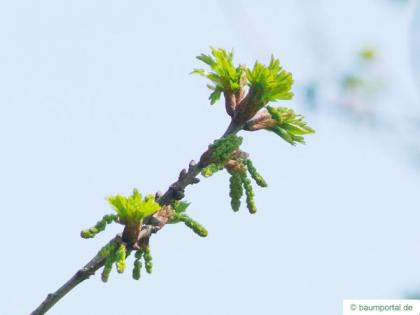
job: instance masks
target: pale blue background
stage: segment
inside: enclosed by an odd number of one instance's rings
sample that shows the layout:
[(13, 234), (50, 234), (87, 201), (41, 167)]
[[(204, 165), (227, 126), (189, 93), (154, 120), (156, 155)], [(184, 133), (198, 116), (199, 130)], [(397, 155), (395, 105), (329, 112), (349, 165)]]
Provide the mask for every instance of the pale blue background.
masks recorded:
[[(412, 75), (419, 72), (419, 12), (416, 23), (412, 22), (416, 1), (399, 4), (379, 0), (267, 1), (45, 1), (16, 0), (0, 2), (0, 177), (1, 209), (0, 315), (27, 314), (93, 256), (100, 247), (121, 228), (116, 225), (92, 241), (79, 238), (80, 229), (90, 226), (110, 210), (104, 197), (116, 193), (128, 194), (134, 186), (145, 192), (164, 191), (190, 159), (196, 159), (211, 141), (222, 134), (229, 121), (221, 104), (210, 108), (204, 79), (188, 74), (195, 67), (201, 66), (194, 56), (209, 50), (208, 46), (235, 48), (237, 62), (252, 64), (255, 59), (267, 60), (272, 52), (281, 59), (283, 66), (294, 74), (297, 85), (310, 79), (322, 80), (330, 72), (339, 71), (359, 48), (372, 44), (381, 50), (388, 77), (388, 93), (384, 100), (393, 111), (414, 116), (420, 113), (419, 88)], [(300, 103), (298, 97), (281, 105), (298, 107), (317, 132), (305, 146), (292, 147), (272, 134), (264, 132), (245, 134), (244, 147), (269, 183), (269, 189), (255, 189), (259, 213), (251, 217), (245, 209), (235, 214), (229, 208), (227, 174), (219, 174), (187, 190), (187, 199), (192, 202), (190, 214), (205, 225), (210, 233), (207, 239), (198, 238), (183, 226), (169, 226), (151, 240), (155, 271), (138, 282), (131, 280), (130, 268), (124, 275), (112, 273), (108, 284), (102, 284), (99, 275), (82, 284), (51, 310), (48, 314), (171, 314), (175, 315), (258, 314), (340, 314), (342, 298), (397, 298), (420, 287), (420, 214), (419, 209), (420, 169), (407, 155), (398, 138), (325, 112), (311, 111)]]

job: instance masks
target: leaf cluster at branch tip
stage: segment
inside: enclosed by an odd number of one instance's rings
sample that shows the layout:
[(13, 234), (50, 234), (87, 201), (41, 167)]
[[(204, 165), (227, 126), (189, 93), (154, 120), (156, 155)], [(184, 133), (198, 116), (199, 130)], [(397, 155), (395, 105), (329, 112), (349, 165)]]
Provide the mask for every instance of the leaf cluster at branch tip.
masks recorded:
[(293, 96), (291, 89), (293, 83), (292, 74), (283, 70), (278, 59), (272, 56), (267, 66), (257, 61), (251, 70), (244, 65), (235, 66), (233, 63), (233, 51), (229, 52), (220, 48), (219, 49), (211, 48), (211, 55), (202, 54), (196, 58), (209, 66), (212, 71), (208, 72), (202, 69), (196, 69), (192, 72), (208, 78), (213, 84), (207, 86), (213, 91), (209, 98), (212, 105), (219, 99), (222, 92), (236, 92), (247, 84), (249, 87), (249, 93), (258, 104), (259, 108), (270, 102), (280, 100), (290, 100)]
[(284, 71), (280, 65), (280, 61), (272, 56), (269, 65), (266, 66), (257, 61), (254, 65), (253, 69), (247, 69), (248, 84), (250, 88), (250, 95), (255, 93), (255, 97), (258, 98), (261, 107), (265, 105), (269, 102), (273, 102), (279, 100), (290, 100), (293, 96), (291, 89), (293, 83), (292, 74), (286, 71)]
[(196, 58), (208, 65), (212, 71), (208, 72), (202, 69), (194, 69), (192, 73), (198, 74), (207, 78), (213, 83), (207, 86), (214, 92), (211, 93), (209, 98), (212, 105), (218, 100), (219, 100), (222, 92), (226, 91), (237, 92), (246, 82), (246, 67), (240, 65), (235, 67), (233, 64), (233, 51), (229, 52), (223, 49), (219, 49), (211, 48), (211, 55), (202, 54)]
[[(237, 125), (243, 125), (245, 130), (252, 131), (267, 129), (274, 132), (291, 144), (304, 143), (303, 136), (315, 132), (303, 120), (302, 116), (296, 115), (292, 109), (282, 107), (274, 108), (267, 104), (281, 100), (289, 100), (293, 97), (292, 88), (293, 82), (292, 74), (282, 68), (278, 59), (272, 56), (267, 66), (257, 61), (251, 69), (243, 65), (235, 67), (233, 63), (233, 52), (227, 52), (223, 49), (217, 49), (211, 48), (211, 55), (202, 54), (196, 58), (210, 66), (211, 72), (207, 72), (201, 69), (192, 71), (207, 78), (214, 84), (209, 86), (213, 91), (210, 96), (211, 104), (217, 101), (224, 92), (227, 111)], [(261, 113), (268, 110), (273, 117), (267, 121), (263, 120)], [(213, 165), (213, 168), (203, 172), (211, 175), (217, 169)], [(248, 91), (245, 97), (245, 86), (248, 86)]]
[(135, 190), (134, 188), (133, 193), (130, 197), (126, 197), (121, 195), (112, 196), (108, 198), (108, 202), (112, 205), (115, 211), (117, 212), (119, 221), (123, 224), (127, 224), (140, 222), (144, 218), (153, 214), (160, 209), (160, 205), (156, 202), (153, 194), (148, 194), (143, 200), (141, 195), (136, 188)]
[(270, 114), (273, 121), (270, 127), (266, 128), (272, 131), (291, 144), (294, 145), (298, 142), (301, 143), (305, 143), (303, 135), (311, 134), (315, 132), (311, 127), (310, 128), (304, 120), (303, 122), (303, 116), (295, 114), (294, 110), (284, 107), (275, 107), (267, 106), (267, 109)]
[[(105, 229), (106, 225), (113, 222), (117, 222), (127, 226), (137, 226), (141, 227), (144, 218), (153, 214), (161, 209), (160, 205), (156, 202), (153, 194), (148, 195), (143, 198), (137, 189), (134, 189), (132, 195), (127, 197), (120, 195), (112, 196), (107, 198), (108, 201), (117, 213), (105, 215), (94, 227), (82, 231), (80, 235), (84, 238), (91, 238)], [(126, 267), (126, 260), (130, 253), (133, 247), (121, 239), (121, 241), (114, 240), (107, 244), (99, 251), (99, 255), (105, 259), (104, 266), (101, 277), (102, 281), (107, 283), (114, 264), (118, 273), (123, 273)], [(133, 271), (133, 278), (139, 279), (141, 266), (140, 258), (144, 256), (146, 272), (152, 272), (152, 258), (149, 247), (143, 247), (137, 250)]]

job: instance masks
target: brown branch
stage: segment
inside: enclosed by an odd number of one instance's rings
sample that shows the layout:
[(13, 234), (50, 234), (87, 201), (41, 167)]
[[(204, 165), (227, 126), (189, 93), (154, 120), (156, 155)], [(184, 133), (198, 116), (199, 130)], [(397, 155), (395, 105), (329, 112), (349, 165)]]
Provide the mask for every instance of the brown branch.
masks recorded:
[[(87, 279), (92, 275), (100, 268), (104, 265), (105, 259), (98, 253), (95, 257), (88, 262), (84, 267), (79, 270), (63, 285), (59, 288), (56, 292), (48, 294), (47, 298), (30, 314), (32, 315), (39, 315), (44, 314), (55, 304), (75, 287), (82, 282)], [(115, 241), (117, 237), (112, 240), (108, 243)]]
[[(49, 293), (47, 297), (30, 315), (40, 315), (44, 314), (54, 305), (80, 283), (87, 279), (103, 266), (105, 262), (104, 258), (98, 254), (88, 262), (84, 267), (79, 270), (63, 285), (59, 289), (53, 293)], [(200, 182), (197, 177), (203, 168), (210, 163), (205, 157), (209, 155), (208, 149), (202, 156), (199, 163), (190, 162), (188, 170), (182, 170), (177, 181), (172, 184), (165, 193), (161, 196), (157, 200), (161, 206), (169, 205), (174, 201), (184, 198), (184, 191), (187, 186)], [(139, 234), (137, 243), (132, 245), (143, 244), (147, 244), (152, 233), (155, 233), (164, 227), (167, 221), (164, 214), (159, 212), (151, 217), (143, 219), (145, 224), (142, 228)], [(230, 134), (234, 134), (241, 130), (243, 126), (239, 126), (232, 122), (222, 137), (224, 137)], [(114, 241), (123, 242), (121, 235), (116, 235), (108, 244)], [(168, 211), (164, 209), (163, 211)]]

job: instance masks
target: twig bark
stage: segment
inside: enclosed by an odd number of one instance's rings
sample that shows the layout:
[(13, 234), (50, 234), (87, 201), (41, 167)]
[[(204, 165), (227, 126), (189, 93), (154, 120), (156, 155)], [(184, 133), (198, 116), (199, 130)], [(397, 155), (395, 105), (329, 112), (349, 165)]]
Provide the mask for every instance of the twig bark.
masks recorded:
[[(64, 284), (56, 291), (47, 295), (46, 299), (30, 314), (33, 315), (40, 315), (44, 314), (75, 287), (82, 282), (87, 279), (103, 266), (105, 262), (104, 258), (97, 254), (84, 267), (79, 270)], [(204, 167), (208, 165), (209, 161), (202, 157), (208, 156), (209, 152), (205, 151), (202, 156), (199, 163), (191, 161), (188, 170), (183, 171), (181, 176), (179, 176), (178, 180), (172, 184), (164, 194), (157, 200), (161, 206), (169, 205), (174, 201), (183, 198), (185, 188), (189, 185), (197, 183), (197, 179), (196, 177)], [(143, 242), (147, 243), (152, 233), (155, 233), (161, 229), (166, 224), (157, 214), (152, 217), (155, 217), (148, 220), (145, 219), (146, 226), (143, 227), (139, 235), (139, 243)], [(232, 122), (222, 137), (224, 137), (230, 134), (235, 134), (243, 128)], [(115, 241), (121, 242), (122, 240), (119, 234), (108, 243)]]
[[(90, 277), (92, 275), (100, 268), (104, 265), (105, 259), (98, 254), (94, 258), (87, 263), (84, 267), (79, 270), (63, 285), (59, 288), (56, 292), (48, 294), (47, 298), (30, 314), (32, 315), (37, 315), (44, 314), (63, 297), (79, 284)], [(116, 239), (115, 238), (108, 243), (110, 243)]]

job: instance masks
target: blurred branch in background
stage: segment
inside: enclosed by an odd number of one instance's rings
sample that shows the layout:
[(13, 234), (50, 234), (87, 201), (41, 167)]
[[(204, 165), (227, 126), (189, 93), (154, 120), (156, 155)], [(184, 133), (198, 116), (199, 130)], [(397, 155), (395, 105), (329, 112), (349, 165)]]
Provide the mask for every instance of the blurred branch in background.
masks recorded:
[[(315, 18), (313, 5), (302, 5), (302, 12), (313, 16), (305, 19), (309, 49), (313, 54), (313, 59), (318, 61), (323, 66), (319, 68), (321, 79), (315, 75), (313, 79), (297, 82), (300, 90), (296, 95), (301, 95), (300, 104), (316, 114), (327, 115), (333, 119), (342, 119), (350, 123), (364, 126), (387, 139), (383, 144), (395, 149), (403, 150), (416, 165), (420, 167), (420, 34), (420, 3), (415, 1), (389, 1), (382, 2), (386, 4), (400, 4), (394, 8), (399, 8), (403, 5), (413, 13), (405, 15), (413, 20), (408, 23), (409, 39), (410, 43), (408, 60), (409, 68), (407, 72), (393, 73), (384, 57), (389, 52), (380, 45), (372, 44), (364, 48), (354, 49), (352, 60), (348, 60), (346, 65), (330, 52), (332, 59), (324, 58), (328, 55), (329, 47), (335, 47), (329, 41), (333, 37), (328, 35), (329, 31), (327, 25), (323, 25), (322, 10), (318, 10)], [(405, 95), (410, 86), (400, 89), (401, 82), (411, 82), (417, 92), (417, 98)], [(316, 43), (310, 38), (314, 29), (319, 33), (324, 33)], [(407, 55), (402, 50), (407, 47), (396, 47), (402, 51), (401, 55)], [(370, 42), (375, 43), (379, 41), (376, 37)], [(384, 41), (388, 33), (383, 32)], [(405, 64), (403, 59), (400, 63)]]

